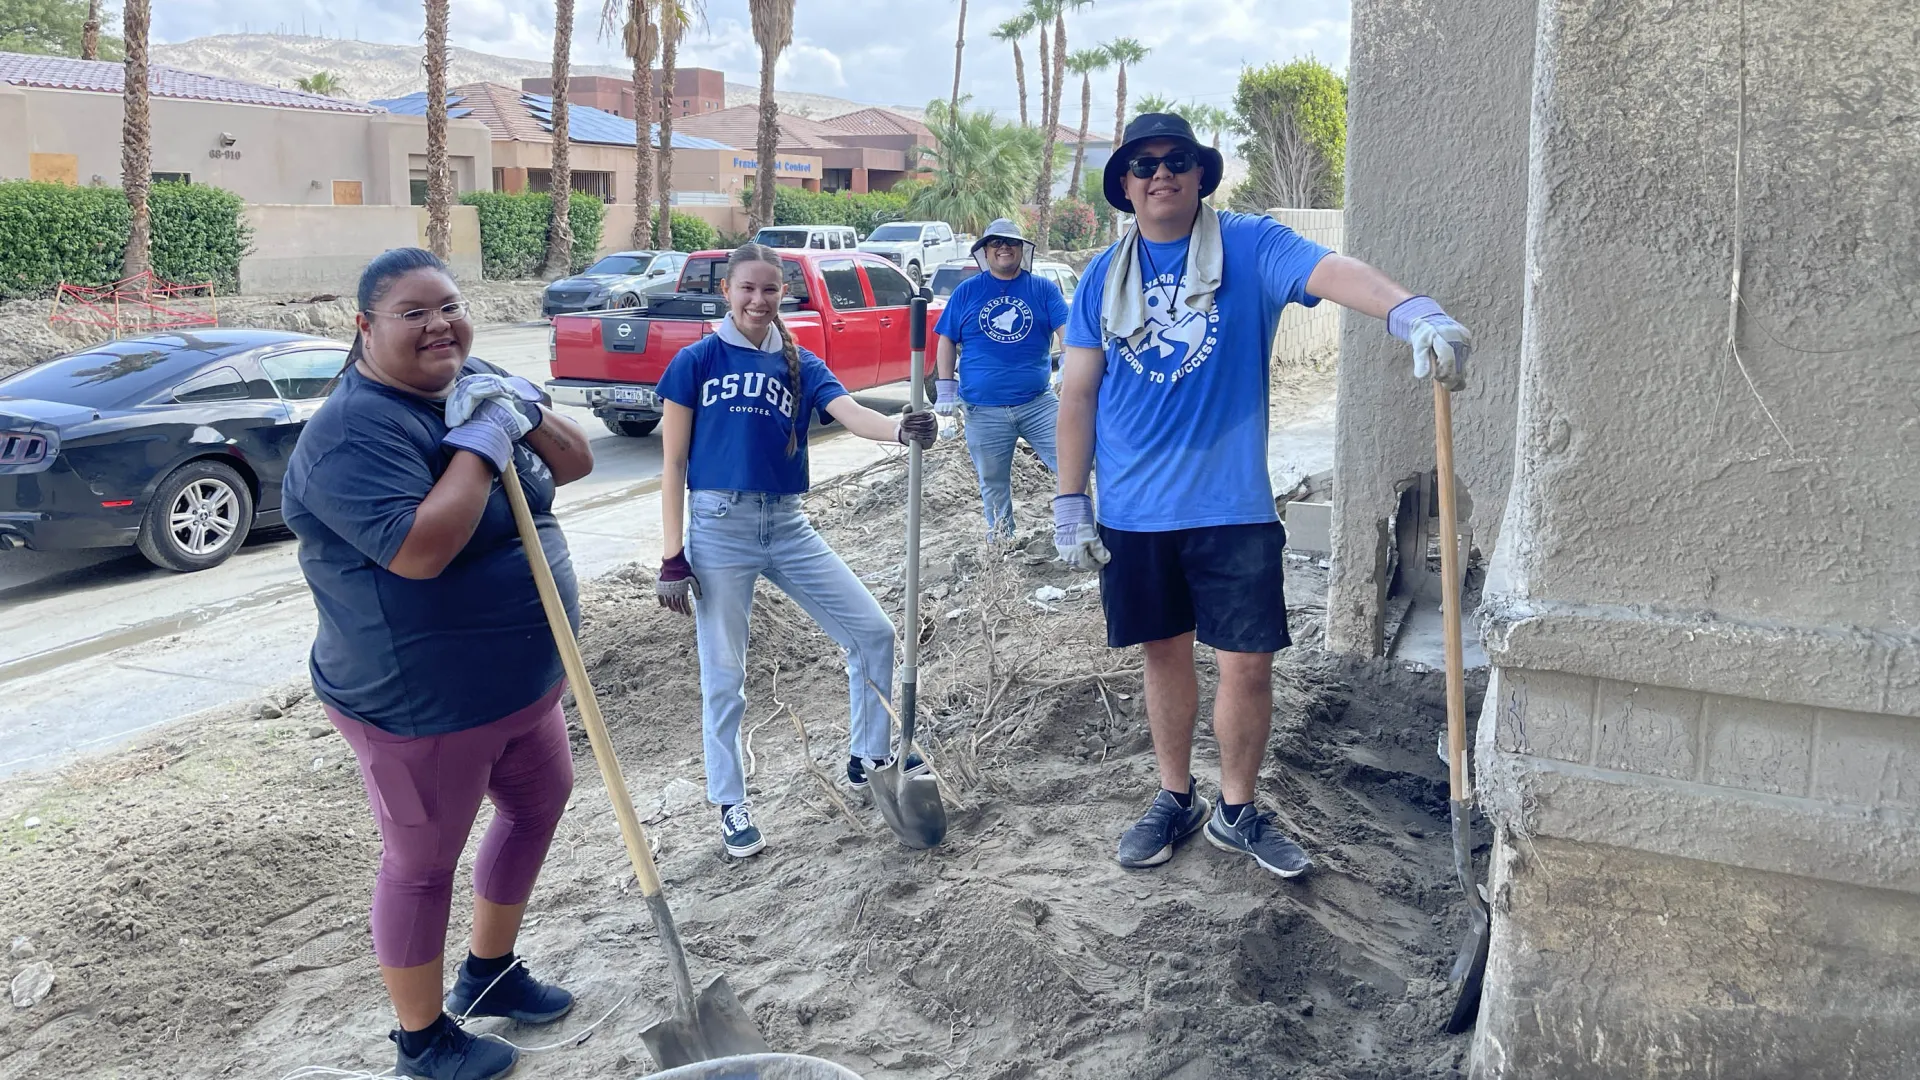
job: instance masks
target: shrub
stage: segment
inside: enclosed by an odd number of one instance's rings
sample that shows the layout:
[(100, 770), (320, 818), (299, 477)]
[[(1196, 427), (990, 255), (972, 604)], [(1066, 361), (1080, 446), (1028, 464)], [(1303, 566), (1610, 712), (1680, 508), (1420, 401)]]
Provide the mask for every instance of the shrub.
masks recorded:
[[(682, 252), (692, 252), (723, 247), (719, 231), (710, 223), (699, 217), (678, 211), (673, 211), (670, 218), (673, 232), (672, 245), (674, 250)], [(649, 217), (650, 228), (657, 225), (658, 213), (656, 209)]]
[(1097, 217), (1093, 208), (1086, 203), (1075, 199), (1065, 199), (1054, 203), (1051, 227), (1051, 242), (1054, 249), (1069, 250), (1085, 247), (1095, 239), (1098, 227)]
[(31, 296), (49, 292), (63, 281), (90, 286), (106, 285), (119, 277), (130, 221), (130, 212), (123, 192), (116, 188), (79, 188), (62, 184), (13, 181), (0, 183), (0, 296)]
[[(547, 236), (552, 215), (551, 196), (542, 192), (505, 193), (476, 191), (463, 194), (460, 202), (475, 207), (478, 215), (484, 276), (490, 279), (534, 277), (544, 266), (547, 250)], [(575, 192), (569, 201), (569, 219), (574, 238), (570, 272), (577, 272), (589, 265), (598, 249), (604, 224), (604, 204), (596, 197)]]
[(241, 258), (249, 251), (252, 231), (242, 216), (244, 203), (236, 193), (203, 184), (164, 182), (153, 184), (150, 191), (151, 261), (155, 275), (167, 281), (184, 284), (214, 282), (218, 291), (231, 292), (238, 288), (238, 268)]
[[(896, 191), (855, 194), (848, 192), (814, 192), (791, 186), (780, 186), (775, 189), (774, 225), (843, 225), (852, 227), (863, 236), (881, 224), (902, 219), (907, 214), (908, 192)], [(742, 193), (742, 205), (751, 208), (751, 191)]]

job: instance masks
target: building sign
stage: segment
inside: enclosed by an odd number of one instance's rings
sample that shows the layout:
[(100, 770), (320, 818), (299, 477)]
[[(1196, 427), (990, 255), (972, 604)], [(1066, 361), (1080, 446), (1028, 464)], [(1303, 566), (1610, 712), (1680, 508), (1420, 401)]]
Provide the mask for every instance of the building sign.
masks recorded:
[[(815, 172), (815, 164), (811, 161), (798, 161), (776, 158), (775, 169), (777, 173), (812, 176)], [(736, 155), (731, 159), (734, 168), (753, 173), (758, 169), (757, 158), (744, 158)]]

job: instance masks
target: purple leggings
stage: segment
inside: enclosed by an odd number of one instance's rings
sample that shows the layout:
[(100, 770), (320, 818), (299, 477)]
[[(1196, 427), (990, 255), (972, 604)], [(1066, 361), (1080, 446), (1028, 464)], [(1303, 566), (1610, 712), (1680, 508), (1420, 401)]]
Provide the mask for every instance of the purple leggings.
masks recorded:
[(355, 752), (384, 845), (371, 911), (374, 951), (381, 966), (401, 968), (423, 965), (444, 953), (455, 869), (485, 794), (494, 803), (497, 814), (480, 844), (474, 866), (474, 893), (498, 905), (524, 904), (529, 897), (572, 788), (573, 771), (564, 715), (559, 703), (563, 682), (530, 706), (479, 727), (438, 735), (411, 738), (392, 734), (328, 708), (326, 714)]

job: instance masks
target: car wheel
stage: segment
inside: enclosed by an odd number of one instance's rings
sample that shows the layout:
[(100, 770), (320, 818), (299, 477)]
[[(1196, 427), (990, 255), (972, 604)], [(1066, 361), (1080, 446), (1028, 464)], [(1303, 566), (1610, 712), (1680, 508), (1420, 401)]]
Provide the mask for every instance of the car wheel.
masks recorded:
[(657, 418), (646, 420), (626, 420), (610, 417), (603, 417), (603, 423), (609, 431), (617, 435), (636, 438), (651, 435), (661, 421)]
[(235, 469), (214, 460), (190, 462), (167, 476), (159, 486), (137, 533), (137, 545), (142, 554), (157, 566), (177, 572), (192, 572), (207, 569), (226, 561), (244, 543), (253, 525), (254, 504), (249, 488)]
[(637, 308), (641, 306), (640, 298), (635, 294), (630, 293), (622, 295), (614, 306), (617, 309), (630, 309)]
[(910, 263), (907, 268), (907, 274), (916, 290), (924, 284), (923, 272), (919, 263)]

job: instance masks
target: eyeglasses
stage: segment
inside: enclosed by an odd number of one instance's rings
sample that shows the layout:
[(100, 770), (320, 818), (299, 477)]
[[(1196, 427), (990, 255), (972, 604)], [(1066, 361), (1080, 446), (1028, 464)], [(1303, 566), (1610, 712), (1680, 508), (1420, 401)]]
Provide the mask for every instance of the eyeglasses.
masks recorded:
[(1198, 157), (1192, 150), (1180, 149), (1163, 156), (1148, 156), (1144, 155), (1132, 158), (1128, 163), (1130, 173), (1134, 178), (1147, 179), (1155, 175), (1163, 163), (1172, 175), (1182, 175), (1192, 170), (1198, 163)]
[(986, 241), (985, 247), (990, 250), (1018, 250), (1024, 246), (1022, 241), (1008, 239), (994, 238)]
[(376, 316), (397, 319), (407, 326), (413, 328), (420, 328), (426, 326), (436, 312), (448, 323), (466, 320), (469, 312), (469, 304), (464, 301), (457, 301), (443, 305), (436, 309), (430, 308), (419, 308), (400, 313), (373, 311), (368, 313)]

